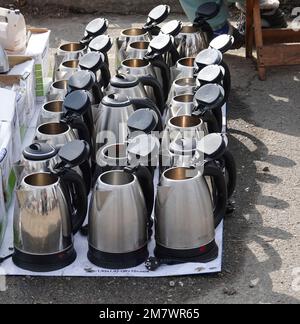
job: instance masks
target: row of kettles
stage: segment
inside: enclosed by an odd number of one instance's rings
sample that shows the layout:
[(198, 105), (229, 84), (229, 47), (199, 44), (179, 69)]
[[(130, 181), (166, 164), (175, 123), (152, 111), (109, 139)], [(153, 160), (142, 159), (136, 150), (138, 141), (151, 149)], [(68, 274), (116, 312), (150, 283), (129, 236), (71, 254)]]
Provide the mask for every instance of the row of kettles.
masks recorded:
[[(234, 40), (227, 34), (210, 41), (200, 26), (184, 26), (178, 21), (172, 21), (159, 28), (170, 12), (169, 6), (161, 5), (151, 11), (144, 28), (126, 29), (116, 41), (117, 51), (117, 76), (111, 77), (107, 54), (114, 44), (107, 34), (108, 20), (100, 18), (92, 21), (86, 28), (84, 38), (78, 43), (65, 44), (58, 49), (55, 59), (54, 81), (50, 89), (47, 102), (42, 108), (33, 144), (25, 149), (21, 160), (16, 167), (19, 177), (14, 218), (14, 248), (13, 260), (16, 265), (30, 271), (54, 271), (70, 265), (77, 258), (73, 243), (73, 235), (81, 230), (81, 235), (88, 235), (88, 259), (97, 266), (112, 269), (126, 269), (145, 263), (148, 270), (154, 270), (161, 264), (174, 264), (192, 262), (209, 262), (218, 257), (218, 247), (215, 240), (215, 229), (220, 223), (229, 208), (229, 200), (235, 189), (236, 173), (235, 162), (227, 147), (226, 105), (230, 91), (230, 71), (224, 62), (222, 53), (230, 49)], [(148, 245), (155, 227), (155, 257), (149, 259)], [(157, 171), (160, 177), (155, 200), (154, 179)], [(88, 226), (83, 227), (89, 206)], [(208, 13), (204, 11), (203, 24)], [(152, 220), (153, 208), (156, 216)]]

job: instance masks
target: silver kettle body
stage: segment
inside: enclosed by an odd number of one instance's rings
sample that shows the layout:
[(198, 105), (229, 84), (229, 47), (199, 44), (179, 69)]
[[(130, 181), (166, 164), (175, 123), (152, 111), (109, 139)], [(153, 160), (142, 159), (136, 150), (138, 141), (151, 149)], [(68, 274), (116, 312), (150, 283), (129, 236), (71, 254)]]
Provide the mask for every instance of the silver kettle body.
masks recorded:
[(193, 250), (210, 244), (215, 238), (215, 230), (213, 205), (209, 189), (205, 180), (200, 171), (195, 169), (179, 168), (175, 168), (166, 171), (162, 176), (157, 198), (155, 219), (156, 229), (156, 238), (157, 244), (168, 249), (179, 250)]
[(98, 179), (94, 191), (89, 214), (89, 252), (88, 257), (91, 262), (101, 267), (116, 268), (127, 268), (134, 267), (144, 262), (149, 255), (147, 246), (148, 240), (148, 226), (149, 222), (148, 213), (146, 202), (142, 189), (137, 177), (133, 174), (128, 173), (123, 170), (117, 170), (104, 173)]
[(40, 142), (45, 142), (55, 147), (61, 147), (66, 144), (73, 141), (78, 139), (78, 136), (76, 135), (74, 130), (67, 124), (60, 122), (58, 123), (46, 123), (41, 125), (37, 128), (35, 137), (35, 141)]
[(99, 112), (98, 117), (96, 121), (96, 150), (98, 151), (100, 148), (108, 143), (112, 144), (115, 143), (124, 143), (128, 137), (128, 132), (127, 121), (131, 115), (135, 110), (134, 106), (131, 104), (130, 100), (123, 96), (115, 94), (104, 97), (99, 107)]
[(176, 46), (177, 44), (177, 49), (181, 57), (194, 57), (202, 50), (207, 48), (208, 47), (208, 43), (206, 39), (206, 35), (196, 27), (192, 26), (184, 26), (178, 36), (176, 36), (175, 40)]
[[(14, 248), (13, 261), (19, 267), (30, 271), (43, 272), (54, 271), (65, 267), (73, 262), (76, 258), (76, 253), (73, 244), (73, 236), (81, 227), (86, 216), (87, 206), (87, 199), (82, 178), (73, 171), (68, 170), (59, 175), (43, 172), (30, 174), (23, 179), (16, 191), (17, 198), (14, 213)], [(71, 192), (68, 188), (73, 188), (73, 200), (70, 198)], [(74, 203), (75, 196), (77, 201)]]

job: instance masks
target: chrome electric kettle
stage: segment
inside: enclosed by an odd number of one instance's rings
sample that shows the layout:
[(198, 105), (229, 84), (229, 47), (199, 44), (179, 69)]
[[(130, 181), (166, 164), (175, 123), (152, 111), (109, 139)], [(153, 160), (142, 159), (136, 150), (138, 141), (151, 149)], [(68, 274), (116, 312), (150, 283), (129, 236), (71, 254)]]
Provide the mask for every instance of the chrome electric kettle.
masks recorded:
[(79, 42), (85, 45), (87, 45), (95, 38), (106, 33), (108, 29), (109, 25), (109, 23), (107, 19), (103, 18), (97, 18), (88, 23), (88, 24), (85, 29), (83, 39)]
[(123, 143), (127, 140), (129, 133), (128, 127), (127, 123), (129, 118), (136, 110), (144, 108), (148, 108), (154, 111), (160, 117), (160, 113), (157, 107), (148, 99), (127, 99), (129, 98), (119, 94), (112, 94), (103, 98), (101, 105), (99, 107), (99, 117), (96, 122), (96, 144), (97, 152), (103, 145), (110, 144)]
[[(223, 174), (220, 169), (207, 163), (203, 173), (199, 170), (191, 168), (173, 168), (165, 171), (161, 178), (158, 191), (155, 210), (156, 240), (156, 244), (155, 255), (157, 259), (154, 263), (158, 266), (161, 263), (171, 264), (192, 263), (204, 263), (209, 262), (217, 258), (218, 254), (218, 247), (215, 240), (215, 227), (224, 216), (226, 208), (227, 198), (226, 186)], [(205, 176), (213, 177), (219, 193), (216, 204), (215, 211)], [(153, 270), (153, 260), (149, 260), (146, 265), (149, 269)]]
[(95, 52), (90, 52), (83, 56), (79, 61), (79, 66), (81, 70), (86, 70), (90, 71), (94, 73), (96, 78), (96, 82), (100, 88), (100, 90), (107, 87), (111, 78), (110, 70), (109, 69), (109, 65), (105, 62), (105, 58), (104, 54)]
[(60, 100), (64, 100), (64, 99), (68, 92), (68, 80), (64, 79), (65, 80), (59, 80), (52, 83), (46, 97), (47, 97), (47, 101), (53, 101)]
[(59, 148), (69, 142), (80, 139), (86, 141), (90, 146), (91, 142), (89, 131), (87, 127), (80, 116), (71, 116), (73, 115), (65, 117), (64, 121), (47, 123), (41, 125), (37, 128), (34, 140), (36, 142), (44, 142), (49, 144), (57, 148)]
[[(87, 209), (87, 196), (84, 183), (81, 177), (74, 171), (64, 168), (56, 169), (56, 173), (44, 172), (33, 173), (25, 177), (16, 190), (17, 197), (14, 212), (14, 248), (13, 261), (16, 266), (29, 271), (40, 272), (47, 272), (59, 270), (69, 265), (75, 261), (76, 257), (76, 253), (73, 244), (73, 235), (76, 234), (81, 227), (86, 217)], [(70, 166), (74, 167), (77, 161), (70, 161)]]
[(86, 190), (89, 194), (91, 187), (91, 170), (89, 162), (90, 151), (89, 146), (86, 142), (77, 140), (76, 141), (70, 142), (65, 145), (60, 149), (58, 149), (46, 143), (34, 143), (24, 149), (20, 161), (14, 164), (14, 169), (18, 179), (18, 184), (22, 181), (24, 177), (32, 173), (43, 172), (52, 172), (58, 164), (61, 167), (68, 164), (70, 159), (76, 160), (78, 166), (73, 170), (83, 177), (86, 186)]
[[(163, 62), (159, 60), (154, 60), (150, 62), (150, 61), (142, 59), (128, 59), (123, 61), (119, 69), (118, 68), (118, 73), (123, 74), (127, 74), (139, 77), (151, 76), (159, 81), (159, 83), (163, 90), (165, 101), (167, 98), (170, 86), (170, 72), (168, 66)], [(156, 102), (156, 97), (154, 93), (152, 88), (147, 87), (146, 91), (148, 96), (153, 102)]]
[(118, 170), (106, 172), (99, 177), (95, 187), (89, 213), (89, 248), (88, 257), (91, 262), (99, 267), (113, 269), (125, 269), (135, 267), (145, 262), (149, 255), (148, 248), (150, 217), (153, 208), (154, 196), (154, 189), (151, 175), (147, 168), (139, 167), (135, 169)]
[(103, 97), (103, 92), (102, 94), (101, 90), (96, 81), (96, 77), (94, 73), (90, 71), (80, 71), (76, 73), (68, 80), (67, 84), (68, 88), (68, 93), (70, 93), (74, 91), (83, 90), (87, 91), (92, 107), (92, 111), (94, 122), (97, 118), (98, 110), (98, 107)]
[(147, 75), (138, 77), (133, 75), (125, 74), (119, 74), (112, 78), (109, 86), (106, 90), (106, 94), (118, 93), (128, 97), (128, 98), (141, 99), (148, 98), (147, 90), (149, 87), (153, 89), (153, 92), (155, 96), (155, 101), (153, 102), (157, 105), (162, 115), (165, 108), (164, 95), (162, 91), (161, 87), (159, 83), (153, 76)]

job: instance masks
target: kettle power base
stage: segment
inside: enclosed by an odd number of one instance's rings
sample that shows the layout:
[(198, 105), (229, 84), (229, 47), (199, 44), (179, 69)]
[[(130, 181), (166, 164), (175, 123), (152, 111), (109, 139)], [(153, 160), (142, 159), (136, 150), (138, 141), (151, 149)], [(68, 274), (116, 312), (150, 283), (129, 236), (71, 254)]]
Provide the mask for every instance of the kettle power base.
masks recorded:
[[(11, 258), (3, 262), (0, 266), (1, 274), (5, 274), (10, 276), (25, 276), (48, 277), (129, 277), (144, 278), (167, 277), (194, 275), (199, 275), (217, 273), (222, 272), (223, 240), (223, 232), (224, 226), (222, 222), (216, 230), (216, 235), (215, 240), (219, 250), (218, 257), (213, 261), (206, 263), (189, 263), (173, 265), (161, 265), (155, 272), (147, 270), (144, 264), (134, 268), (124, 270), (99, 268), (91, 263), (88, 259), (87, 254), (89, 249), (87, 239), (79, 233), (75, 236), (74, 245), (77, 256), (76, 260), (71, 264), (65, 268), (56, 271), (48, 272), (37, 272), (25, 270), (18, 267), (14, 264)], [(7, 215), (8, 221), (6, 232), (3, 243), (0, 249), (0, 257), (4, 257), (12, 254), (13, 240), (13, 226), (14, 200)], [(36, 118), (32, 119), (31, 124), (26, 134), (23, 145), (23, 149), (31, 144), (34, 137), (38, 114), (34, 114)], [(148, 247), (150, 256), (154, 256), (155, 244), (153, 238)]]
[(206, 246), (197, 249), (189, 250), (179, 250), (169, 249), (159, 245), (156, 246), (154, 253), (157, 258), (161, 260), (166, 260), (166, 264), (170, 264), (191, 263), (195, 262), (196, 263), (208, 263), (218, 258), (219, 250), (215, 240)]
[(47, 256), (35, 256), (27, 254), (15, 249), (14, 254), (12, 258), (13, 262), (16, 266), (28, 271), (37, 272), (50, 272), (65, 268), (71, 264), (76, 260), (77, 255), (75, 250), (73, 246), (65, 251), (60, 253)]
[(148, 247), (147, 246), (135, 252), (124, 254), (114, 254), (102, 252), (99, 251), (90, 246), (89, 245), (88, 259), (95, 265), (102, 268), (109, 269), (115, 269), (113, 270), (122, 269), (126, 269), (133, 268), (145, 263), (149, 255)]

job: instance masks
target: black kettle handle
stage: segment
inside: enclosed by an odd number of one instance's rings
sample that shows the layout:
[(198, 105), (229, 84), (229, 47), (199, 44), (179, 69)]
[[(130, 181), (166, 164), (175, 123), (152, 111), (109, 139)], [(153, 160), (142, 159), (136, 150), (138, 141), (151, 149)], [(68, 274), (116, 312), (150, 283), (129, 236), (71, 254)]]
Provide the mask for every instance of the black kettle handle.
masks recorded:
[(101, 84), (95, 83), (92, 88), (92, 91), (95, 101), (96, 104), (100, 104), (103, 98), (103, 94), (101, 88)]
[(216, 166), (215, 164), (211, 163), (207, 163), (204, 168), (204, 172), (203, 176), (213, 177), (216, 190), (217, 190), (216, 197), (217, 200), (216, 205), (214, 212), (215, 225), (216, 229), (225, 216), (226, 212), (227, 200), (228, 196), (227, 191), (227, 187), (224, 175), (221, 169)]
[[(207, 123), (209, 133), (220, 133), (221, 131), (220, 126), (215, 114), (210, 110), (208, 111), (206, 111), (202, 117), (201, 115), (201, 119), (205, 122)], [(217, 109), (219, 109), (218, 107)]]
[(158, 124), (157, 128), (158, 131), (162, 131), (163, 129), (162, 116), (160, 111), (150, 98), (137, 98), (135, 99), (130, 99), (131, 104), (138, 110), (139, 109), (147, 108), (153, 110), (156, 114), (158, 118)]
[(88, 195), (91, 189), (92, 185), (92, 173), (91, 169), (90, 164), (88, 161), (84, 161), (79, 167), (83, 175), (83, 178), (84, 180), (87, 193), (87, 195)]
[(125, 168), (125, 172), (128, 172), (134, 174), (137, 178), (143, 192), (148, 212), (148, 218), (151, 219), (153, 209), (154, 205), (154, 196), (155, 194), (153, 180), (152, 175), (148, 168), (144, 166), (139, 166), (134, 168), (127, 167), (129, 168)]
[(75, 115), (71, 114), (73, 115), (68, 115), (61, 121), (67, 123), (71, 128), (76, 130), (78, 131), (79, 139), (83, 140), (87, 142), (91, 148), (93, 147), (91, 141), (91, 135), (89, 130), (87, 126), (82, 119), (81, 116)]
[[(88, 202), (86, 189), (85, 184), (81, 176), (80, 176), (73, 170), (66, 169), (59, 174), (67, 190), (66, 195), (67, 200), (70, 213), (71, 213), (72, 227), (73, 234), (76, 234), (81, 228), (86, 218), (87, 214), (87, 210)], [(72, 201), (70, 200), (72, 196)]]
[(155, 95), (157, 107), (159, 108), (162, 115), (163, 115), (165, 108), (165, 103), (164, 94), (161, 86), (159, 82), (154, 77), (149, 75), (150, 76), (141, 76), (140, 79), (141, 82), (144, 87), (149, 86), (153, 89)]
[(108, 64), (105, 62), (104, 61), (100, 68), (101, 72), (101, 79), (104, 89), (106, 89), (107, 88), (109, 84), (111, 79), (111, 75)]
[(161, 59), (155, 59), (150, 61), (153, 67), (156, 67), (160, 69), (162, 74), (163, 84), (164, 100), (167, 101), (171, 84), (171, 75), (169, 66)]

